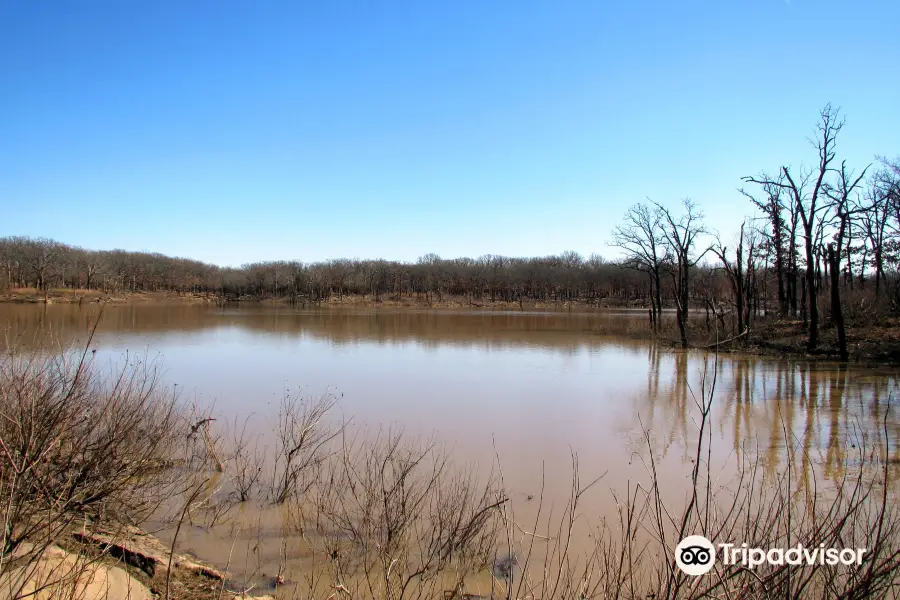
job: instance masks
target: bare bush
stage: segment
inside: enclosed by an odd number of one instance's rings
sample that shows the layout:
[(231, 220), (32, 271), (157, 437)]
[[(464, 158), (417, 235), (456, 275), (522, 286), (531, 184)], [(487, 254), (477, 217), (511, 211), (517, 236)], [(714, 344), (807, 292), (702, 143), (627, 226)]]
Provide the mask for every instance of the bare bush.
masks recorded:
[(307, 492), (315, 481), (318, 469), (329, 454), (328, 445), (340, 435), (341, 429), (333, 426), (326, 421), (326, 417), (335, 405), (337, 399), (331, 394), (326, 394), (316, 398), (304, 398), (298, 394), (287, 393), (282, 400), (276, 422), (276, 445), (272, 483), (272, 501), (280, 505), (292, 497), (300, 496)]
[(494, 553), (499, 521), (497, 509), (506, 501), (494, 477), (480, 485), (469, 471), (453, 469), (446, 453), (433, 443), (405, 439), (401, 431), (378, 433), (374, 440), (345, 440), (341, 455), (330, 462), (326, 478), (321, 481), (316, 493), (317, 538), (328, 556), (335, 588), (355, 596), (397, 599), (415, 597), (434, 597), (448, 573), (452, 573), (455, 587), (461, 587), (466, 576), (488, 565)]
[(128, 360), (109, 375), (98, 369), (88, 344), (82, 351), (67, 351), (55, 356), (23, 353), (15, 346), (8, 347), (0, 359), (0, 494), (2, 501), (2, 539), (0, 543), (0, 577), (11, 563), (7, 560), (14, 556), (19, 563), (33, 564), (75, 521), (83, 524), (104, 520), (135, 524), (145, 520), (181, 483), (180, 472), (172, 468), (183, 461), (182, 450), (186, 427), (177, 398), (161, 389), (157, 362), (144, 358)]
[(185, 454), (190, 457), (192, 468), (199, 471), (204, 471), (211, 468), (220, 474), (225, 468), (225, 462), (221, 456), (222, 434), (213, 432), (211, 426), (216, 420), (211, 416), (213, 407), (208, 405), (201, 410), (194, 404), (191, 408), (185, 440), (186, 444)]
[(247, 417), (239, 428), (237, 418), (232, 428), (231, 464), (230, 471), (235, 494), (239, 502), (246, 502), (256, 498), (263, 475), (263, 467), (265, 460), (265, 450), (259, 446), (259, 437), (255, 436), (251, 441), (248, 437), (247, 426), (251, 417)]

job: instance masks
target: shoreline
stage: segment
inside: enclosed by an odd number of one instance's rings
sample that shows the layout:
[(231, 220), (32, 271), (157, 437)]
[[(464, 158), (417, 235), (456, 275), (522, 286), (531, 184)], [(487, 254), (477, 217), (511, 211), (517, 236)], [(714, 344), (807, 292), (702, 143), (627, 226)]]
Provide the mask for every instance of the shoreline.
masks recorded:
[[(220, 600), (274, 600), (277, 587), (274, 577), (268, 587), (250, 595), (256, 586), (252, 586), (247, 592), (230, 590), (237, 581), (229, 570), (220, 568), (188, 551), (178, 551), (170, 544), (142, 528), (115, 521), (87, 521), (83, 525), (71, 526), (55, 542), (42, 550), (35, 569), (27, 578), (23, 591), (29, 591), (33, 588), (45, 588), (49, 592), (69, 592), (62, 580), (71, 579), (73, 588), (92, 598), (101, 596), (123, 600), (127, 598), (165, 598), (170, 587), (175, 597), (190, 599), (216, 598)], [(58, 572), (59, 583), (53, 583), (48, 574)], [(5, 584), (11, 583), (0, 581), (0, 591)], [(16, 581), (15, 576), (6, 575), (12, 581)]]
[[(479, 299), (447, 295), (442, 300), (437, 300), (405, 296), (399, 298), (395, 296), (374, 298), (369, 295), (355, 295), (331, 296), (323, 300), (311, 300), (304, 296), (288, 297), (260, 297), (247, 295), (238, 297), (225, 297), (214, 293), (161, 291), (108, 293), (96, 290), (53, 289), (44, 294), (32, 288), (19, 288), (0, 292), (0, 303), (23, 304), (71, 304), (84, 303), (141, 304), (149, 302), (208, 302), (230, 305), (294, 306), (299, 305), (327, 308), (404, 308), (427, 309), (471, 309), (504, 310), (522, 312), (553, 309), (562, 311), (581, 310), (613, 310), (620, 309), (646, 312), (649, 308), (639, 301), (623, 302), (615, 301), (605, 298), (597, 302), (581, 300), (514, 301)], [(674, 311), (674, 308), (664, 308), (664, 312)]]
[[(596, 303), (581, 300), (528, 302), (477, 299), (449, 295), (437, 301), (407, 296), (382, 298), (355, 295), (333, 296), (317, 302), (296, 298), (259, 298), (246, 296), (227, 300), (216, 294), (187, 292), (128, 292), (121, 294), (108, 294), (94, 290), (50, 290), (45, 296), (32, 289), (14, 289), (0, 292), (0, 304), (21, 304), (88, 305), (93, 304), (134, 305), (198, 305), (213, 304), (220, 307), (255, 306), (270, 307), (298, 307), (332, 311), (350, 310), (433, 311), (464, 311), (530, 313), (545, 312), (562, 316), (570, 314), (601, 314), (609, 312), (632, 312), (635, 319), (649, 321), (648, 308), (639, 301), (625, 302), (602, 300)], [(824, 323), (820, 326), (820, 348), (814, 354), (806, 351), (804, 326), (800, 320), (776, 320), (770, 317), (761, 317), (744, 335), (719, 342), (718, 351), (722, 353), (798, 359), (839, 364), (835, 331)], [(883, 317), (864, 325), (848, 323), (847, 333), (850, 358), (847, 364), (869, 367), (900, 367), (900, 317)], [(655, 340), (660, 345), (673, 350), (682, 350), (674, 321), (674, 309), (663, 309), (664, 315), (661, 331), (654, 336), (648, 327), (616, 334), (628, 339)], [(694, 309), (694, 323), (690, 326), (688, 350), (715, 350), (717, 343), (700, 321), (703, 309)]]

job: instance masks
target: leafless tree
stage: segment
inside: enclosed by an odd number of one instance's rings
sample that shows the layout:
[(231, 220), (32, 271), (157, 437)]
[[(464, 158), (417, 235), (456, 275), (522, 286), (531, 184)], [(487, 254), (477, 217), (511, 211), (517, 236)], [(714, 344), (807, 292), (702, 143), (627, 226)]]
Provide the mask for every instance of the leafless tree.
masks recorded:
[(702, 221), (704, 213), (689, 199), (683, 199), (682, 204), (683, 211), (676, 216), (666, 207), (658, 203), (653, 203), (661, 215), (663, 238), (673, 262), (670, 268), (674, 289), (677, 320), (682, 348), (688, 348), (687, 329), (689, 314), (690, 290), (690, 271), (707, 252), (708, 248), (697, 251), (698, 237), (707, 233)]
[[(897, 239), (900, 233), (900, 169), (895, 165), (886, 159), (881, 159), (882, 166), (872, 179), (863, 199), (857, 207), (860, 216), (861, 226), (872, 252), (875, 282), (875, 295), (880, 296), (886, 276), (885, 263), (888, 258), (897, 259)], [(863, 266), (860, 273), (862, 278), (865, 270)]]
[(629, 208), (625, 216), (625, 224), (616, 226), (613, 232), (613, 245), (625, 251), (626, 257), (624, 264), (647, 274), (651, 285), (651, 303), (654, 327), (658, 325), (662, 306), (661, 297), (661, 278), (663, 265), (669, 257), (667, 253), (668, 247), (664, 242), (665, 234), (663, 227), (664, 216), (657, 206), (639, 203)]
[(799, 176), (794, 176), (788, 166), (780, 167), (784, 178), (752, 177), (745, 177), (744, 181), (767, 187), (779, 187), (787, 191), (802, 223), (806, 263), (805, 278), (805, 294), (808, 310), (808, 336), (807, 349), (811, 352), (817, 351), (819, 335), (819, 321), (815, 264), (816, 240), (821, 231), (817, 226), (821, 221), (821, 214), (831, 208), (826, 194), (828, 176), (836, 156), (835, 147), (838, 135), (844, 125), (844, 120), (840, 115), (840, 111), (829, 103), (820, 113), (820, 119), (816, 129), (816, 136), (811, 142), (816, 149), (818, 156), (818, 164), (814, 170), (800, 170)]
[(46, 291), (51, 277), (55, 274), (54, 270), (58, 267), (58, 261), (65, 247), (56, 241), (44, 238), (30, 239), (22, 243), (21, 254), (23, 264), (33, 275), (38, 291)]
[(723, 245), (719, 238), (712, 247), (712, 252), (719, 258), (727, 275), (733, 291), (735, 311), (737, 322), (737, 335), (743, 334), (750, 325), (753, 311), (751, 310), (759, 248), (752, 231), (746, 232), (747, 226), (746, 220), (740, 228), (733, 259), (730, 258), (727, 247)]
[[(784, 188), (779, 184), (783, 183), (783, 175), (769, 183), (763, 184), (764, 198), (760, 199), (743, 189), (740, 191), (756, 206), (762, 211), (768, 223), (768, 236), (769, 245), (774, 256), (774, 265), (777, 285), (778, 311), (780, 316), (786, 316), (791, 311), (796, 311), (796, 260), (795, 241), (797, 222), (797, 213), (792, 204), (787, 210), (789, 217), (785, 219)], [(770, 180), (769, 176), (762, 174), (761, 180)]]

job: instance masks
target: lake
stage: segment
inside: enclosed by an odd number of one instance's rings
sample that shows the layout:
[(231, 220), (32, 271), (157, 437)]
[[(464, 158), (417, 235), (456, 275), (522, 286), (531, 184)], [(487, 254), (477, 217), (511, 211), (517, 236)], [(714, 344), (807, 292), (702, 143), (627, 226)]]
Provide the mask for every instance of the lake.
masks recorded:
[[(894, 441), (900, 432), (896, 408), (885, 418), (888, 405), (896, 402), (900, 371), (893, 368), (865, 368), (802, 360), (664, 349), (636, 336), (646, 325), (644, 311), (550, 312), (505, 312), (449, 310), (309, 309), (252, 305), (229, 308), (185, 304), (107, 305), (92, 342), (99, 361), (115, 365), (126, 356), (147, 355), (162, 362), (165, 384), (176, 387), (185, 400), (210, 409), (220, 425), (249, 418), (252, 430), (267, 440), (280, 399), (288, 389), (310, 396), (332, 393), (339, 397), (334, 416), (362, 429), (401, 428), (410, 436), (431, 437), (448, 448), (453, 460), (483, 473), (501, 466), (509, 497), (527, 513), (530, 501), (543, 490), (548, 501), (564, 498), (571, 476), (571, 456), (577, 454), (582, 481), (600, 477), (604, 492), (647, 480), (648, 438), (661, 465), (661, 479), (676, 498), (681, 496), (696, 441), (696, 402), (705, 370), (707, 390), (715, 373), (711, 430), (712, 455), (723, 472), (748, 447), (772, 470), (786, 458), (786, 438), (801, 448), (810, 470), (827, 479), (839, 476), (849, 452), (863, 437), (880, 444), (885, 426)], [(0, 325), (6, 324), (10, 335), (28, 343), (38, 329), (54, 334), (62, 345), (84, 344), (98, 313), (98, 306), (0, 304)], [(206, 559), (222, 563), (226, 558), (217, 534), (200, 527), (187, 531), (185, 545)], [(609, 493), (598, 493), (586, 510), (600, 517), (614, 513)], [(890, 454), (899, 461), (898, 447), (891, 441)]]

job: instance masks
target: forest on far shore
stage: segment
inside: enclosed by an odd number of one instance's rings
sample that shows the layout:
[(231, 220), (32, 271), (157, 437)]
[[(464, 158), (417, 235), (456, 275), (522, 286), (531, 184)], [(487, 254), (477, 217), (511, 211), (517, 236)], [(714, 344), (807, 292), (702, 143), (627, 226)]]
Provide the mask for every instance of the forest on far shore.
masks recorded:
[(95, 290), (107, 294), (162, 291), (213, 294), (227, 300), (278, 298), (316, 302), (353, 295), (434, 302), (452, 296), (482, 301), (640, 304), (648, 307), (654, 329), (663, 307), (675, 308), (682, 345), (687, 346), (687, 326), (690, 308), (705, 310), (708, 323), (711, 312), (739, 336), (761, 315), (803, 320), (809, 351), (817, 350), (820, 320), (836, 327), (841, 338), (845, 320), (871, 319), (900, 311), (900, 160), (874, 156), (872, 164), (852, 166), (839, 159), (835, 147), (844, 122), (839, 110), (829, 105), (822, 109), (811, 140), (814, 160), (810, 166), (779, 166), (775, 170), (744, 177), (741, 191), (757, 217), (736, 221), (732, 232), (713, 232), (704, 223), (702, 207), (687, 199), (670, 206), (650, 200), (631, 206), (612, 230), (612, 244), (623, 257), (612, 261), (568, 251), (556, 256), (517, 258), (492, 255), (447, 259), (428, 253), (414, 262), (344, 259), (307, 263), (297, 260), (268, 261), (228, 268), (157, 253), (83, 249), (45, 238), (0, 237), (0, 290), (16, 288)]

